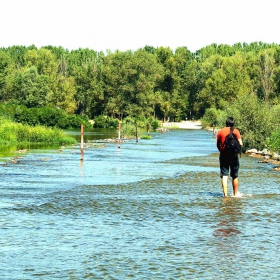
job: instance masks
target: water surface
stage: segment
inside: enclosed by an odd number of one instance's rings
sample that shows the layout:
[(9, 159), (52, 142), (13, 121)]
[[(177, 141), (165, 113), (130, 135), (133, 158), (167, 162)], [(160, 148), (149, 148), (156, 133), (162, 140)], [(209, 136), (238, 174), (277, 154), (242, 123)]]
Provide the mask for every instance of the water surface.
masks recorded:
[(240, 187), (243, 198), (223, 198), (219, 179), (218, 156), (212, 134), (202, 130), (177, 130), (162, 134), (155, 133), (152, 140), (129, 141), (121, 144), (121, 149), (117, 148), (117, 143), (88, 143), (85, 150), (84, 161), (80, 161), (80, 147), (76, 146), (62, 149), (36, 149), (17, 156), (17, 163), (12, 163), (8, 160), (1, 166), (0, 209), (0, 258), (1, 262), (0, 279), (268, 279), (279, 279), (280, 260), (279, 255), (280, 230), (279, 221), (280, 208), (279, 197), (280, 174), (273, 170), (273, 165), (261, 164), (255, 159), (245, 156), (241, 157)]

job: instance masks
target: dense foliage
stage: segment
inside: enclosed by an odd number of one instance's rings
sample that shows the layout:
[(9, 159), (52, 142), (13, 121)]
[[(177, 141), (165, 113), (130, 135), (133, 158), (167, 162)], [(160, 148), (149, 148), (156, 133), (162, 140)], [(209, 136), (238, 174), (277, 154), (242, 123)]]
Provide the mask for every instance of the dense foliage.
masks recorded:
[(124, 138), (128, 138), (137, 137), (143, 139), (151, 139), (151, 137), (149, 133), (151, 130), (155, 130), (160, 127), (160, 122), (152, 117), (147, 118), (141, 117), (131, 118), (133, 117), (126, 117), (121, 124), (121, 134)]
[[(74, 120), (74, 115), (84, 115), (88, 119), (94, 119), (100, 116), (106, 116), (112, 119), (106, 125), (110, 126), (115, 125), (116, 119), (121, 120), (127, 117), (153, 117), (157, 119), (176, 121), (203, 117), (206, 112), (205, 121), (222, 124), (229, 113), (238, 120), (238, 125), (242, 131), (246, 145), (255, 148), (262, 148), (273, 139), (272, 135), (279, 128), (277, 122), (273, 121), (277, 113), (280, 102), (280, 45), (255, 42), (250, 44), (219, 45), (213, 44), (192, 53), (185, 47), (179, 47), (174, 51), (167, 47), (154, 48), (149, 45), (136, 51), (99, 53), (89, 49), (68, 50), (61, 47), (46, 46), (39, 49), (34, 46), (13, 46), (0, 49), (0, 102), (6, 106), (11, 105), (15, 106), (13, 117), (17, 121), (30, 124), (42, 124), (41, 115), (42, 110), (44, 124), (53, 126), (54, 122), (65, 128), (70, 121), (66, 118), (48, 118), (47, 108), (55, 108), (72, 115), (73, 122), (77, 124), (83, 120)], [(26, 111), (22, 106), (34, 111)]]
[(152, 117), (147, 118), (143, 117), (126, 117), (120, 122), (118, 119), (100, 115), (94, 119), (94, 122), (93, 127), (98, 128), (114, 128), (118, 131), (120, 127), (121, 129), (121, 137), (124, 138), (133, 138), (137, 136), (143, 139), (145, 138), (147, 139), (151, 139), (149, 132), (155, 130), (160, 127), (160, 121)]
[(0, 102), (12, 104), (23, 105), (29, 108), (45, 106), (64, 109), (67, 113), (85, 114), (91, 119), (100, 115), (116, 116), (120, 119), (126, 116), (152, 116), (162, 119), (169, 117), (173, 121), (179, 121), (186, 118), (200, 118), (208, 107), (224, 108), (229, 100), (237, 97), (242, 93), (255, 92), (259, 98), (279, 102), (280, 78), (279, 62), (280, 46), (258, 43), (251, 44), (237, 44), (233, 46), (213, 44), (192, 54), (186, 47), (179, 47), (173, 52), (168, 48), (161, 47), (157, 48), (147, 47), (135, 51), (99, 53), (88, 49), (82, 49), (71, 51), (58, 47), (49, 46), (38, 49), (34, 46), (15, 46), (0, 49)]
[(0, 118), (0, 144), (22, 143), (26, 142), (39, 143), (47, 143), (54, 144), (67, 145), (76, 143), (76, 141), (73, 137), (66, 136), (62, 130), (55, 128), (50, 128), (42, 126), (36, 126), (36, 127), (13, 122), (4, 118)]
[(258, 99), (254, 93), (241, 95), (238, 99), (231, 103), (223, 110), (218, 110), (214, 108), (207, 109), (203, 119), (203, 126), (211, 125), (210, 126), (216, 125), (219, 127), (224, 127), (227, 116), (232, 116), (235, 118), (236, 126), (241, 132), (244, 144), (243, 148), (244, 150), (252, 148), (256, 148), (261, 150), (265, 148), (271, 148), (272, 143), (270, 139), (271, 133), (279, 129), (280, 127), (279, 123), (277, 120), (280, 115), (280, 106), (276, 105), (270, 106), (267, 102)]
[(94, 118), (94, 122), (93, 127), (96, 128), (117, 128), (119, 123), (118, 119), (109, 117), (101, 115)]
[(23, 105), (6, 105), (2, 103), (0, 106), (0, 116), (11, 119), (15, 122), (29, 125), (33, 126), (37, 125), (41, 125), (49, 127), (55, 127), (63, 129), (79, 128), (83, 123), (85, 128), (93, 126), (89, 121), (87, 116), (83, 115), (67, 114), (65, 111), (58, 108), (45, 107), (41, 107), (37, 108), (37, 107), (28, 108)]

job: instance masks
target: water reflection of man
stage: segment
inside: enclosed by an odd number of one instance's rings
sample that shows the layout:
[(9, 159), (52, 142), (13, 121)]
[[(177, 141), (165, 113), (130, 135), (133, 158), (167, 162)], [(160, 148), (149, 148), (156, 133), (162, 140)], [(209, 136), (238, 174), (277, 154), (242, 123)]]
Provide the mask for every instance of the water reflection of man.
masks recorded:
[(244, 220), (242, 208), (243, 206), (244, 200), (228, 199), (220, 199), (216, 205), (217, 209), (215, 217), (216, 223), (214, 227), (212, 243), (212, 250), (211, 254), (213, 267), (215, 267), (216, 275), (215, 279), (219, 279), (223, 278), (222, 273), (227, 275), (232, 272), (236, 279), (240, 278), (236, 272), (236, 267), (242, 263), (245, 254), (244, 249), (242, 245), (242, 240), (243, 236), (242, 231), (242, 225)]
[(241, 213), (242, 202), (238, 200), (223, 200), (223, 202), (221, 203), (219, 211), (217, 212), (217, 216), (216, 218), (218, 222), (217, 228), (214, 233), (214, 236), (227, 236), (236, 235), (241, 233), (237, 226), (237, 222), (239, 222), (242, 218), (242, 211)]

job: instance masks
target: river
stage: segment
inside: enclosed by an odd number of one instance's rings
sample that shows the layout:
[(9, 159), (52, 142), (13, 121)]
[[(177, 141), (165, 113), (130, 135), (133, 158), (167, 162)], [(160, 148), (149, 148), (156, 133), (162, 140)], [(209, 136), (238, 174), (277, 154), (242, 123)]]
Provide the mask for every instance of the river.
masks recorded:
[[(117, 143), (86, 143), (82, 162), (79, 146), (43, 149), (31, 149), (15, 157), (15, 163), (3, 157), (0, 175), (0, 258), (1, 262), (0, 279), (176, 279), (279, 279), (280, 263), (279, 251), (280, 237), (280, 191), (279, 187), (280, 175), (271, 164), (262, 164), (256, 159), (243, 155), (240, 160), (240, 186), (241, 198), (223, 198), (219, 175), (218, 155), (212, 134), (203, 130), (175, 130), (164, 133), (153, 133), (153, 140), (143, 140), (122, 142), (119, 149)], [(233, 191), (229, 187), (229, 196)]]

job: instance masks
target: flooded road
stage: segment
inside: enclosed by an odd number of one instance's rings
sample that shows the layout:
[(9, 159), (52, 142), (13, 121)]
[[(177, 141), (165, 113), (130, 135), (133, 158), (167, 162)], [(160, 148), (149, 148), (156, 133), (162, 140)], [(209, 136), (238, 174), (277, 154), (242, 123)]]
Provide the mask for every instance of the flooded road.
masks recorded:
[(279, 279), (280, 263), (279, 253), (280, 233), (279, 215), (280, 211), (280, 174), (274, 171), (271, 164), (259, 164), (257, 160), (244, 155), (241, 159), (240, 186), (241, 198), (223, 198), (220, 184), (217, 149), (212, 134), (202, 130), (177, 130), (162, 134), (154, 134), (152, 140), (129, 141), (121, 144), (120, 150), (115, 143), (88, 143), (85, 148), (84, 161), (80, 161), (80, 147), (30, 150), (17, 158), (17, 163), (3, 162), (0, 174), (1, 183), (0, 192), (0, 258), (1, 262), (0, 279), (268, 279)]

